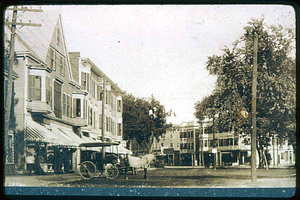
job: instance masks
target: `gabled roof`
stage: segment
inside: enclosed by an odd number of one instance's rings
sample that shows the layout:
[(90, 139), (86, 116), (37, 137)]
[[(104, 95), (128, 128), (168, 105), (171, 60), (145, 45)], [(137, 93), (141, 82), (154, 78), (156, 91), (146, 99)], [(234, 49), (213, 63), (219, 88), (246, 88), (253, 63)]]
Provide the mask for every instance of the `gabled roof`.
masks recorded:
[[(62, 37), (61, 37), (63, 45), (60, 48), (60, 53), (66, 56), (69, 61), (62, 28), (60, 13), (58, 10), (45, 10), (44, 8), (42, 12), (31, 12), (27, 11), (23, 12), (18, 10), (17, 18), (17, 22), (21, 21), (25, 23), (29, 23), (29, 22), (37, 24), (41, 24), (41, 27), (31, 26), (22, 26), (18, 25), (16, 29), (16, 33), (15, 52), (25, 52), (29, 53), (42, 62), (46, 63), (46, 59), (48, 54), (49, 47), (53, 41), (53, 37), (56, 33), (56, 27), (60, 27)], [(11, 21), (12, 15), (12, 11), (7, 10), (5, 14), (6, 20), (8, 16), (8, 21)], [(6, 35), (10, 30), (9, 26), (6, 26)], [(70, 70), (68, 69), (68, 73), (70, 74), (70, 79), (72, 77)], [(69, 62), (67, 62), (68, 67), (70, 67)]]
[[(33, 23), (39, 24), (43, 25), (41, 27), (29, 26), (17, 26), (16, 31), (17, 36), (19, 36), (23, 41), (17, 39), (15, 45), (15, 51), (28, 51), (34, 55), (39, 59), (44, 62), (45, 62), (48, 50), (52, 37), (54, 31), (58, 20), (59, 20), (59, 12), (54, 10), (43, 10), (43, 12), (30, 12), (28, 11), (24, 12), (18, 11), (17, 19), (18, 23), (21, 19), (25, 23), (29, 23), (29, 19)], [(7, 11), (6, 15), (11, 21), (12, 11)]]

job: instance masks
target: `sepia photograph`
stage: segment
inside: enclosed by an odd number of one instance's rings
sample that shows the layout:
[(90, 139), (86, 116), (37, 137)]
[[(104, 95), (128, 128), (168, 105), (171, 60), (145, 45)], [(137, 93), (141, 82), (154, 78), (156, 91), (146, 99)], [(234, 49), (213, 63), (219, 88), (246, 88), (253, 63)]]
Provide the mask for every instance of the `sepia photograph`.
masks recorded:
[(266, 4), (255, 4), (225, 5), (219, 4), (173, 5), (73, 5), (10, 5), (3, 10), (3, 63), (4, 123), (3, 127), (4, 167), (4, 195), (129, 196), (206, 197), (293, 197), (296, 193), (296, 13), (294, 5)]

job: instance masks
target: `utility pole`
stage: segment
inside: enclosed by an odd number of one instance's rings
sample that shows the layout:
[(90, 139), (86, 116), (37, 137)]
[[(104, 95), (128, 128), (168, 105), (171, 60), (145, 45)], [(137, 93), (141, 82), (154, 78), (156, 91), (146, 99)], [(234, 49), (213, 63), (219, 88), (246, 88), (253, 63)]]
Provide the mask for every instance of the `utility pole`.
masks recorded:
[[(105, 86), (106, 88), (105, 82), (106, 84), (106, 78), (104, 74), (103, 77), (103, 85), (102, 102), (102, 139), (103, 143), (105, 140), (104, 135), (105, 137), (105, 111), (106, 95), (106, 91)], [(102, 158), (105, 159), (105, 147), (102, 147)], [(105, 165), (103, 162), (103, 171), (105, 172), (106, 168), (105, 170)]]
[(257, 61), (258, 41), (258, 35), (255, 31), (254, 33), (254, 38), (253, 57), (253, 67), (252, 86), (252, 126), (251, 145), (251, 181), (253, 182), (257, 182), (257, 178), (256, 161), (256, 137), (257, 133), (256, 120), (256, 113), (257, 115), (256, 108), (256, 103), (257, 83)]
[[(215, 134), (216, 130), (215, 125), (215, 114), (213, 110), (213, 149), (216, 150), (216, 145)], [(213, 169), (216, 170), (216, 156), (217, 152), (213, 152)]]
[(42, 12), (42, 10), (40, 9), (28, 9), (27, 7), (23, 7), (19, 8), (15, 5), (13, 8), (9, 8), (6, 10), (13, 10), (12, 21), (13, 22), (8, 22), (8, 20), (6, 21), (6, 25), (11, 25), (10, 49), (8, 67), (8, 79), (6, 88), (5, 105), (5, 155), (7, 155), (8, 149), (8, 136), (9, 132), (10, 118), (11, 104), (15, 102), (12, 102), (12, 84), (13, 72), (14, 54), (15, 56), (14, 47), (15, 41), (16, 27), (17, 25), (28, 26), (41, 26), (41, 24), (34, 24), (29, 21), (29, 23), (17, 22), (17, 11), (23, 11)]

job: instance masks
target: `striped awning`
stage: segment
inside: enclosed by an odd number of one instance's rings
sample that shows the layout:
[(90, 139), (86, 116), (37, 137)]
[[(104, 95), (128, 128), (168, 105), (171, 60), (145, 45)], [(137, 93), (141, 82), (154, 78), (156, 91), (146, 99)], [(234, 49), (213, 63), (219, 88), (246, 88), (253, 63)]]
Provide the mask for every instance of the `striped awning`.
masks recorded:
[(30, 116), (26, 116), (26, 141), (38, 142), (42, 142), (46, 143), (50, 146), (60, 146), (77, 147), (80, 145), (78, 144), (85, 142), (71, 130), (53, 124), (49, 126), (49, 130), (44, 126), (34, 121), (33, 120)]
[(26, 116), (26, 141), (41, 142), (47, 143), (50, 145), (63, 145), (62, 141), (55, 135), (45, 127), (42, 125), (32, 120), (32, 119), (30, 116)]
[(118, 146), (113, 146), (112, 148), (112, 152), (118, 154), (116, 153), (121, 154), (125, 154), (132, 155), (132, 151), (131, 151), (124, 147), (120, 145)]

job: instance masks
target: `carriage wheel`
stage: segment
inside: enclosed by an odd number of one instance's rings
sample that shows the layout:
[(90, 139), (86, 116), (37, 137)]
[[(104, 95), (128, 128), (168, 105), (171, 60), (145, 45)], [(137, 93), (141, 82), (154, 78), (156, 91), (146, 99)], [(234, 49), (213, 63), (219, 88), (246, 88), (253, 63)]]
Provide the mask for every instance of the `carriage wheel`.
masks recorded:
[(107, 166), (107, 171), (106, 175), (108, 179), (116, 179), (119, 175), (119, 167), (118, 169), (117, 165), (113, 164), (111, 164)]
[(80, 175), (85, 179), (90, 179), (96, 176), (96, 167), (94, 163), (90, 161), (83, 161), (85, 162), (81, 163), (80, 168)]

